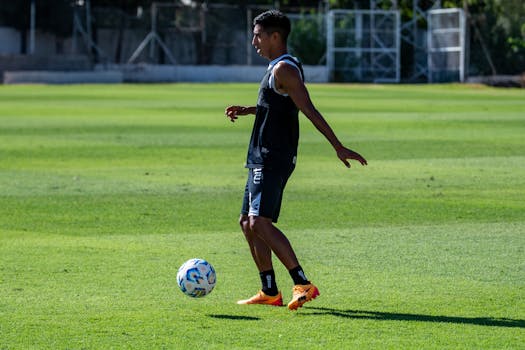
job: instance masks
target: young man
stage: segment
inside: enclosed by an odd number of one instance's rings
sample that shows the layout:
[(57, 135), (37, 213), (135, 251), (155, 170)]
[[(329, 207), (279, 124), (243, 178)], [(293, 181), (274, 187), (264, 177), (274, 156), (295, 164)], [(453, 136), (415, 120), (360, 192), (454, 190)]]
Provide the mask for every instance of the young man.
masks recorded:
[(228, 106), (224, 113), (233, 122), (241, 115), (255, 114), (255, 120), (248, 151), (246, 166), (249, 171), (239, 223), (249, 245), (253, 259), (260, 273), (262, 288), (256, 295), (248, 299), (238, 301), (238, 304), (261, 304), (282, 306), (282, 296), (277, 287), (272, 262), (272, 251), (289, 271), (294, 283), (292, 300), (288, 304), (289, 310), (295, 310), (319, 295), (319, 289), (307, 279), (287, 238), (274, 224), (278, 219), (284, 187), (295, 167), (299, 134), (298, 109), (302, 112), (326, 138), (333, 147), (338, 157), (349, 168), (348, 159), (358, 160), (363, 166), (367, 164), (366, 160), (359, 154), (343, 146), (325, 120), (313, 105), (304, 83), (302, 67), (297, 59), (287, 54), (287, 38), (291, 28), (289, 19), (282, 12), (271, 10), (255, 17), (252, 44), (260, 55), (271, 61), (260, 86), (257, 106)]

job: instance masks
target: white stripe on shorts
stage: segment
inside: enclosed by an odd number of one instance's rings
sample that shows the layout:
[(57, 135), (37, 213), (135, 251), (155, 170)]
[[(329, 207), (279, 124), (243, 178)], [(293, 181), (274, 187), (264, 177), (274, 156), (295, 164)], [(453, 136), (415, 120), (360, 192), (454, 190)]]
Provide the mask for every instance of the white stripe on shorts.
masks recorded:
[(254, 199), (253, 197), (252, 199), (252, 194), (250, 191), (249, 196), (249, 211), (248, 216), (259, 216), (260, 205), (261, 199), (261, 193), (259, 192)]

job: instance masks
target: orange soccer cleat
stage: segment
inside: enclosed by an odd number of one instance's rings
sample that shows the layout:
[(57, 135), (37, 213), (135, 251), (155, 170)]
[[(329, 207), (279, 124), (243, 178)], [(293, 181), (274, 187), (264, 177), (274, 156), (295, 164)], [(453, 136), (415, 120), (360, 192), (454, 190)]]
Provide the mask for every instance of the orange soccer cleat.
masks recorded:
[(288, 304), (288, 308), (291, 310), (296, 310), (300, 307), (302, 307), (304, 303), (308, 302), (314, 299), (320, 295), (318, 288), (314, 285), (310, 283), (306, 285), (295, 285), (293, 288), (293, 295), (292, 299)]
[(283, 306), (282, 297), (281, 292), (280, 292), (275, 296), (269, 296), (265, 294), (261, 289), (256, 295), (250, 298), (245, 300), (241, 300), (237, 301), (237, 304), (243, 304), (241, 305), (252, 304), (258, 304), (276, 306)]

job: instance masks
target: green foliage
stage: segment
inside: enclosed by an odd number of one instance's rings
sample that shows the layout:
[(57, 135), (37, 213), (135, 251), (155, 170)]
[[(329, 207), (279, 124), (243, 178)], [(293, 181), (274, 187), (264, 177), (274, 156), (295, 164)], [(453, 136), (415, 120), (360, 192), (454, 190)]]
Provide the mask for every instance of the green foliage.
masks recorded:
[(292, 54), (300, 58), (303, 64), (308, 64), (315, 65), (320, 64), (323, 57), (326, 51), (326, 44), (325, 23), (323, 17), (323, 15), (313, 11), (308, 14), (302, 13), (299, 19), (292, 21), (292, 31), (289, 37), (289, 47)]
[[(279, 226), (289, 236), (309, 277), (319, 285), (322, 296), (293, 314), (284, 308), (244, 307), (234, 304), (257, 290), (259, 281), (246, 244), (236, 223), (246, 175), (243, 163), (252, 120), (249, 116), (231, 124), (222, 113), (229, 103), (252, 104), (258, 88), (254, 84), (0, 86), (0, 328), (2, 348), (75, 349), (131, 348), (136, 349), (257, 349), (263, 344), (268, 348), (367, 349), (520, 348), (522, 344), (524, 296), (525, 202), (525, 92), (518, 89), (500, 90), (476, 86), (442, 85), (310, 85), (311, 96), (344, 142), (367, 157), (370, 165), (345, 168), (316, 129), (303, 116), (298, 167), (288, 186)], [(192, 257), (206, 257), (216, 268), (219, 282), (212, 294), (201, 300), (188, 299), (177, 290), (175, 278), (179, 264)], [(286, 271), (276, 262), (277, 279), (286, 299), (290, 298), (291, 282)]]
[(517, 54), (518, 53), (522, 53), (523, 55), (525, 48), (525, 40), (520, 38), (508, 38), (507, 40), (513, 52), (513, 53)]
[[(525, 53), (521, 47), (525, 36), (523, 29), (525, 14), (525, 2), (518, 0), (468, 0), (469, 21), (471, 30), (470, 59), (471, 74), (492, 74), (491, 69), (487, 62), (488, 60), (483, 50), (482, 45), (486, 46), (498, 74), (522, 74), (525, 69)], [(457, 1), (457, 7), (463, 7), (462, 1)]]

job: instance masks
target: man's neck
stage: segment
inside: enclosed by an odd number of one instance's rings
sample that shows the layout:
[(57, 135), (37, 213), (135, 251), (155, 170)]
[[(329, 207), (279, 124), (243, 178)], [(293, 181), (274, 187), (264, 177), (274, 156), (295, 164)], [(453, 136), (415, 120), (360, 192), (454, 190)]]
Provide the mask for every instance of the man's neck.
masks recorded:
[(283, 49), (276, 50), (276, 52), (271, 54), (269, 60), (270, 62), (281, 56), (288, 53), (286, 48), (281, 48)]

